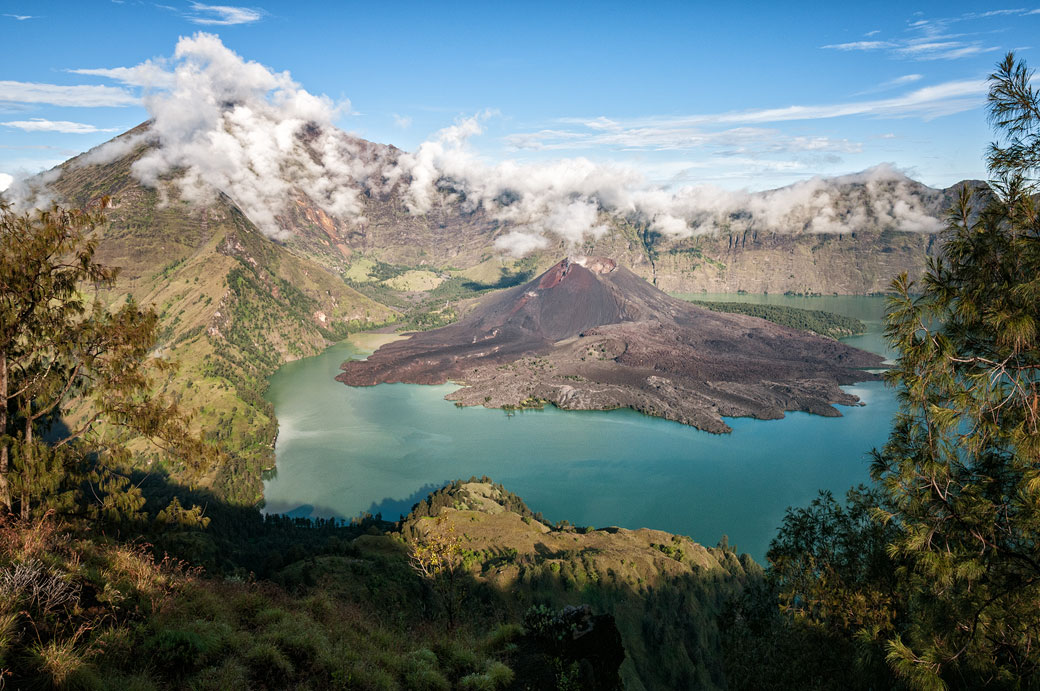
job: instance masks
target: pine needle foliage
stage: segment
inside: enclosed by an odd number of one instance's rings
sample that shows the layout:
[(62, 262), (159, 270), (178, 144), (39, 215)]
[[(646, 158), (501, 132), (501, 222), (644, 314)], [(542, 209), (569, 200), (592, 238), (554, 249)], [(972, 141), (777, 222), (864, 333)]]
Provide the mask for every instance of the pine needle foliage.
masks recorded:
[[(157, 313), (129, 299), (116, 308), (105, 308), (98, 291), (112, 286), (118, 271), (97, 262), (91, 232), (103, 219), (100, 211), (108, 201), (102, 198), (94, 210), (75, 211), (56, 207), (48, 210), (18, 213), (0, 201), (0, 513), (17, 513), (24, 520), (50, 510), (118, 522), (140, 519), (145, 498), (129, 478), (131, 469), (144, 463), (132, 450), (134, 440), (147, 440), (189, 478), (217, 460), (219, 452), (190, 431), (189, 416), (167, 397), (157, 394), (160, 378), (168, 375), (171, 367), (154, 352), (158, 323)], [(189, 521), (201, 517), (177, 505), (166, 515)]]
[(1040, 96), (1031, 86), (1032, 73), (1009, 53), (990, 77), (989, 114), (1000, 138), (989, 150), (992, 191), (978, 192), (965, 186), (949, 215), (942, 253), (932, 261), (919, 285), (903, 275), (893, 281), (887, 319), (887, 337), (901, 355), (886, 379), (899, 389), (900, 408), (888, 444), (875, 455), (872, 472), (885, 494), (878, 517), (899, 528), (888, 552), (901, 566), (907, 598), (907, 625), (888, 641), (888, 662), (910, 686), (923, 689), (972, 686), (1032, 687), (1040, 668), (1040, 376), (1040, 223), (1037, 218), (1035, 177), (1040, 161)]

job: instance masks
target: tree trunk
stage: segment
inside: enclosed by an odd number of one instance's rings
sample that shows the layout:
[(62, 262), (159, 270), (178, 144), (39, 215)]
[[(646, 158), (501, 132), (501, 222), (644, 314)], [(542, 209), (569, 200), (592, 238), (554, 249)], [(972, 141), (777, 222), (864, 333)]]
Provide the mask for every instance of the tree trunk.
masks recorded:
[(22, 477), (22, 484), (20, 508), (21, 518), (27, 521), (30, 517), (30, 502), (28, 486), (28, 481), (30, 469), (33, 461), (33, 426), (31, 406), (26, 412), (25, 436), (23, 452)]
[[(10, 512), (12, 508), (11, 496), (8, 479), (9, 473), (9, 448), (6, 440), (0, 442), (0, 512)], [(7, 429), (8, 407), (8, 370), (6, 352), (0, 355), (0, 435), (6, 435)]]

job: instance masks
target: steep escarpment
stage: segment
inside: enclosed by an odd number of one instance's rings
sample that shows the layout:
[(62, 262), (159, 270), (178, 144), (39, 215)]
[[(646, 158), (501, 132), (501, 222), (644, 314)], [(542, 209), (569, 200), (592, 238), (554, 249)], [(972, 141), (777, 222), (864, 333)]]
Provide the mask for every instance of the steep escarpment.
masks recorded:
[(781, 417), (786, 410), (801, 410), (823, 415), (839, 415), (832, 403), (852, 404), (857, 401), (838, 386), (874, 377), (860, 369), (880, 365), (881, 358), (825, 338), (747, 316), (712, 312), (671, 297), (609, 259), (565, 259), (531, 282), (490, 297), (455, 324), (383, 346), (365, 361), (346, 361), (337, 379), (349, 385), (371, 385), (384, 382), (435, 383), (457, 380), (465, 386), (448, 397), (462, 404), (495, 407), (537, 406), (549, 402), (566, 409), (607, 409), (627, 407), (715, 432), (728, 432), (723, 416)]

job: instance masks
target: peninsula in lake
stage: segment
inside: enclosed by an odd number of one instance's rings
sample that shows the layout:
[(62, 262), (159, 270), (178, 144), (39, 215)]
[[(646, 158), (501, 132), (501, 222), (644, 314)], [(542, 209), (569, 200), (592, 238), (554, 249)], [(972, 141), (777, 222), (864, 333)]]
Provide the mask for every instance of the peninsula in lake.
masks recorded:
[(489, 297), (457, 323), (382, 346), (366, 360), (344, 362), (338, 380), (353, 387), (395, 382), (434, 384), (456, 381), (464, 386), (447, 397), (461, 404), (503, 408), (537, 407), (549, 402), (565, 410), (600, 410), (626, 407), (717, 433), (730, 432), (722, 417), (781, 418), (785, 411), (802, 411), (828, 416), (841, 415), (831, 404), (856, 404), (859, 399), (839, 389), (840, 385), (876, 378), (864, 369), (880, 366), (882, 358), (830, 339), (749, 316), (715, 312), (670, 296), (607, 257), (564, 259), (536, 279)]

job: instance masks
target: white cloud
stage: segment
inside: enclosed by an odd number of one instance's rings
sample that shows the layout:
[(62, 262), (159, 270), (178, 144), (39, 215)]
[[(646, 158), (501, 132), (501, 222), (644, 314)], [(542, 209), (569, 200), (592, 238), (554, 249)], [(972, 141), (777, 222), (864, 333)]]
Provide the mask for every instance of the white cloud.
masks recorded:
[(893, 47), (895, 44), (885, 41), (857, 41), (848, 43), (832, 44), (822, 46), (823, 49), (831, 49), (845, 51), (867, 51), (876, 50)]
[[(778, 232), (842, 232), (867, 226), (921, 230), (934, 230), (913, 183), (890, 167), (832, 181), (817, 178), (769, 193), (730, 192), (707, 186), (688, 186), (673, 190), (655, 186), (633, 168), (574, 158), (536, 164), (483, 161), (470, 144), (494, 113), (489, 111), (457, 121), (420, 145), (414, 153), (400, 153), (349, 137), (334, 127), (337, 114), (349, 106), (303, 90), (289, 75), (241, 58), (208, 33), (181, 39), (165, 70), (112, 73), (153, 89), (143, 99), (152, 121), (147, 133), (120, 137), (78, 159), (84, 165), (123, 155), (147, 141), (151, 144), (133, 164), (130, 171), (143, 185), (171, 185), (184, 201), (205, 203), (225, 192), (261, 230), (273, 238), (288, 239), (288, 217), (298, 200), (309, 199), (342, 226), (364, 226), (362, 190), (373, 195), (401, 194), (408, 212), (422, 215), (448, 205), (468, 211), (480, 210), (504, 228), (495, 244), (500, 251), (521, 254), (559, 242), (574, 246), (603, 234), (612, 215), (651, 225), (658, 232), (681, 237), (741, 224)], [(864, 114), (933, 113), (937, 103), (979, 94), (976, 88), (953, 82), (884, 101), (696, 116), (628, 122), (601, 118), (573, 122), (569, 132), (542, 134), (548, 143), (574, 135), (588, 139), (613, 138), (629, 145), (708, 144), (747, 170), (805, 171), (804, 160), (755, 160), (760, 152), (827, 156), (859, 150), (860, 144), (826, 137), (786, 135), (743, 122)], [(718, 132), (700, 130), (730, 121), (738, 125)]]
[(950, 60), (1000, 50), (999, 46), (986, 47), (979, 43), (966, 44), (959, 41), (925, 41), (917, 43), (913, 43), (894, 49), (893, 53), (900, 56), (904, 56), (924, 61), (929, 60)]
[(40, 103), (60, 106), (83, 107), (113, 107), (139, 105), (141, 101), (128, 91), (119, 87), (87, 85), (60, 85), (2, 80), (0, 84), (0, 102), (31, 103)]
[(82, 68), (65, 70), (71, 73), (109, 78), (130, 86), (140, 86), (156, 88), (168, 88), (174, 85), (174, 75), (161, 65), (150, 60), (133, 67), (97, 68)]
[(1013, 16), (1028, 15), (1040, 13), (1040, 10), (1031, 10), (1021, 8), (1017, 9), (1009, 9), (993, 10), (980, 13), (976, 15), (967, 15), (970, 16), (976, 16), (979, 18), (987, 18), (997, 16)]
[[(357, 184), (378, 166), (376, 161), (365, 161), (358, 142), (342, 135), (331, 123), (350, 106), (347, 102), (337, 104), (323, 96), (315, 96), (300, 88), (286, 72), (275, 72), (256, 62), (247, 61), (225, 47), (216, 35), (200, 33), (179, 40), (170, 64), (172, 71), (131, 68), (119, 76), (130, 75), (143, 86), (155, 88), (143, 98), (152, 120), (148, 134), (137, 137), (121, 137), (88, 153), (79, 163), (83, 165), (111, 160), (142, 144), (145, 137), (159, 145), (146, 151), (132, 166), (132, 173), (145, 185), (158, 186), (162, 177), (175, 170), (183, 171), (175, 183), (183, 199), (199, 202), (210, 201), (219, 190), (229, 195), (261, 230), (273, 237), (285, 237), (280, 215), (286, 213), (295, 195), (306, 195), (328, 213), (350, 224), (361, 222)], [(150, 74), (157, 83), (147, 83)]]
[(52, 121), (40, 118), (35, 118), (25, 121), (16, 121), (0, 122), (0, 125), (20, 129), (27, 132), (50, 132), (80, 134), (87, 134), (118, 131), (116, 128), (100, 128), (88, 124), (66, 121)]
[(919, 81), (924, 78), (924, 75), (915, 73), (905, 75), (888, 80), (875, 86), (856, 93), (855, 95), (859, 96), (877, 93), (908, 85)]
[(412, 122), (412, 118), (408, 116), (404, 116), (394, 113), (393, 116), (394, 122), (396, 126), (402, 129), (407, 129), (411, 126)]
[(691, 123), (762, 123), (804, 120), (826, 119), (850, 116), (895, 117), (917, 117), (927, 120), (972, 109), (984, 103), (988, 87), (984, 80), (962, 80), (947, 82), (923, 88), (893, 98), (832, 104), (803, 106), (795, 105), (786, 107), (724, 113), (716, 115), (693, 116), (677, 121)]
[(539, 249), (547, 247), (549, 243), (547, 238), (536, 232), (514, 230), (501, 236), (495, 240), (494, 245), (498, 250), (517, 257), (521, 257)]
[(26, 15), (10, 14), (4, 14), (3, 16), (7, 17), (12, 18), (18, 21), (24, 21), (26, 20), (40, 18), (39, 16)]
[(12, 184), (14, 179), (12, 175), (4, 173), (0, 173), (0, 192), (4, 191)]
[(208, 5), (193, 1), (191, 9), (195, 13), (186, 15), (189, 21), (200, 25), (221, 26), (226, 26), (251, 23), (261, 20), (265, 14), (262, 10), (250, 8), (221, 5)]
[(951, 27), (962, 23), (1005, 18), (1020, 17), (1035, 14), (1040, 11), (1019, 8), (993, 10), (979, 13), (969, 12), (958, 16), (915, 20), (907, 23), (912, 36), (900, 36), (886, 40), (873, 39), (881, 33), (877, 29), (864, 35), (874, 40), (822, 45), (823, 49), (846, 51), (886, 51), (894, 57), (924, 61), (937, 60), (955, 60), (1000, 50), (999, 46), (986, 45), (978, 32), (950, 33)]
[(923, 75), (914, 73), (916, 74), (908, 74), (895, 78), (884, 83), (883, 86), (900, 86), (918, 81), (923, 78)]
[(54, 196), (49, 186), (60, 177), (61, 173), (57, 167), (34, 175), (22, 171), (13, 176), (9, 175), (4, 194), (5, 200), (11, 203), (14, 209), (18, 211), (24, 211), (36, 208), (40, 209), (49, 207), (54, 202)]
[[(510, 135), (505, 139), (516, 149), (545, 150), (577, 150), (600, 147), (628, 150), (684, 150), (705, 149), (728, 155), (756, 155), (783, 153), (857, 153), (862, 151), (862, 143), (823, 136), (791, 136), (761, 125), (791, 121), (804, 121), (851, 117), (896, 118), (916, 117), (927, 120), (976, 108), (984, 103), (988, 85), (984, 80), (963, 80), (924, 87), (890, 98), (817, 105), (793, 105), (787, 107), (682, 116), (654, 116), (623, 120), (603, 118), (561, 118), (560, 123), (571, 126)], [(920, 74), (902, 76), (892, 82), (910, 83), (920, 80)], [(723, 130), (713, 128), (737, 125)]]
[(684, 151), (703, 149), (722, 151), (729, 155), (739, 154), (820, 151), (854, 153), (862, 151), (862, 144), (843, 139), (837, 139), (821, 136), (790, 136), (773, 129), (753, 127), (741, 127), (718, 131), (710, 131), (692, 124), (662, 122), (659, 126), (647, 121), (637, 121), (633, 124), (601, 118), (577, 122), (584, 130), (547, 129), (536, 132), (511, 134), (505, 138), (515, 149), (544, 150), (568, 150), (598, 148), (621, 150)]

